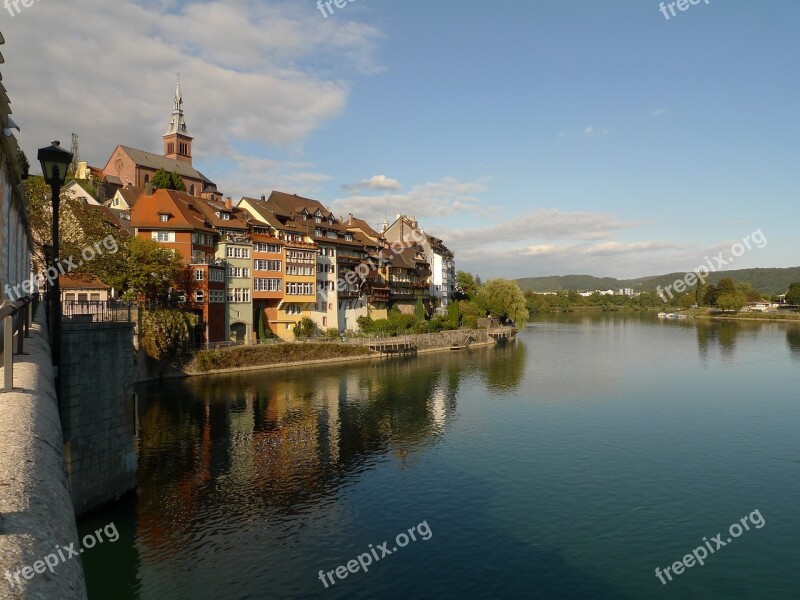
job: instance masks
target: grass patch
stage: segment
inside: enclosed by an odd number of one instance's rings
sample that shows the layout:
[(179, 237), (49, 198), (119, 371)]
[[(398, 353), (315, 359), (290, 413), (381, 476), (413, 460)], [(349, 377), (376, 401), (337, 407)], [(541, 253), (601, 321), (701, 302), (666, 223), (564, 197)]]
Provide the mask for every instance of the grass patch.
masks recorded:
[(354, 358), (368, 356), (374, 353), (368, 348), (360, 346), (326, 343), (283, 343), (274, 345), (244, 346), (232, 348), (199, 351), (191, 362), (187, 365), (187, 369), (192, 372), (203, 372), (244, 367), (265, 366), (305, 361), (322, 360), (337, 358)]

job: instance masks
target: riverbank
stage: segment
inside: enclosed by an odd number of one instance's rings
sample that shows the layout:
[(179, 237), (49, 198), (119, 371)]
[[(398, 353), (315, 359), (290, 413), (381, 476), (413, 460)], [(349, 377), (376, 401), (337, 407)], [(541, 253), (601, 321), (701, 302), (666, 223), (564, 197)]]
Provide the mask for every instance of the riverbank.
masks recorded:
[[(142, 383), (164, 379), (182, 378), (208, 375), (238, 373), (264, 370), (348, 363), (388, 358), (396, 355), (373, 350), (378, 340), (367, 338), (352, 338), (345, 343), (333, 342), (293, 342), (259, 346), (243, 346), (212, 350), (202, 350), (196, 353), (192, 360), (181, 367), (169, 366), (159, 363), (148, 357), (144, 359), (149, 365), (148, 374), (137, 377), (135, 383)], [(436, 352), (462, 351), (466, 349), (493, 346), (497, 343), (486, 330), (464, 329), (430, 334), (415, 334), (391, 339), (409, 344), (414, 349), (397, 356)]]
[(732, 321), (730, 320), (743, 321), (778, 322), (800, 322), (800, 313), (789, 312), (781, 313), (765, 313), (751, 312), (731, 314), (717, 313), (712, 313), (705, 309), (691, 309), (678, 312), (689, 317), (712, 320), (725, 321)]

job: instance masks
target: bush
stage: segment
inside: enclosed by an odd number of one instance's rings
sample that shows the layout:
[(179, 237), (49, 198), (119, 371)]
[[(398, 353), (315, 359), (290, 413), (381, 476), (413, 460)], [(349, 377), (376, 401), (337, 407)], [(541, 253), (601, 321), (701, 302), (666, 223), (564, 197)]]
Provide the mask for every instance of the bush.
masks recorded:
[(324, 333), (324, 337), (332, 339), (338, 338), (339, 336), (339, 332), (338, 328), (328, 328)]
[(164, 360), (175, 363), (180, 362), (191, 354), (192, 348), (192, 333), (198, 322), (198, 316), (178, 310), (156, 310), (154, 311), (144, 311), (142, 317), (142, 345), (147, 354), (158, 360)]
[(310, 338), (315, 336), (317, 332), (317, 325), (310, 317), (303, 317), (301, 321), (296, 324), (293, 331), (295, 338), (301, 339), (304, 338)]

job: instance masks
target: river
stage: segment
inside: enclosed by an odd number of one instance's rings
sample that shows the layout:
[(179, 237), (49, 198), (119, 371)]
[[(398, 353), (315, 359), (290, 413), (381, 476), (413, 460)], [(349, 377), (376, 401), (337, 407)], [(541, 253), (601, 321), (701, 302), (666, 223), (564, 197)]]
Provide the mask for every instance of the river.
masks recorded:
[[(652, 315), (599, 314), (536, 319), (509, 345), (321, 368), (287, 369), (139, 386), (139, 492), (79, 523), (82, 535), (113, 522), (121, 537), (82, 554), (91, 600), (156, 600), (490, 598), (791, 598), (800, 590), (800, 324), (659, 320)], [(700, 565), (672, 570), (671, 581), (655, 576), (721, 532), (723, 544)], [(729, 535), (730, 524), (747, 522), (739, 537)]]

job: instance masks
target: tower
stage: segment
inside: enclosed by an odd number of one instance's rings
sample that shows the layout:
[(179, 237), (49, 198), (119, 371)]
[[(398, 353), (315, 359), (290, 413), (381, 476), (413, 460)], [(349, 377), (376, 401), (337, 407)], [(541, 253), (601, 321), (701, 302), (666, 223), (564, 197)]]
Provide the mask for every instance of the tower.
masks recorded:
[(163, 135), (164, 145), (164, 156), (170, 158), (192, 163), (192, 142), (193, 138), (189, 136), (183, 113), (183, 101), (180, 89), (180, 82), (178, 81), (175, 94), (172, 117), (168, 131)]

